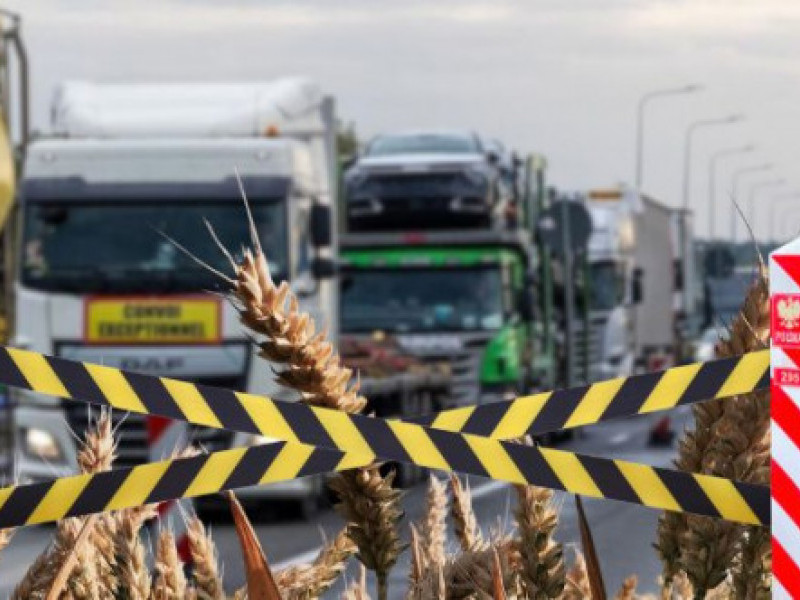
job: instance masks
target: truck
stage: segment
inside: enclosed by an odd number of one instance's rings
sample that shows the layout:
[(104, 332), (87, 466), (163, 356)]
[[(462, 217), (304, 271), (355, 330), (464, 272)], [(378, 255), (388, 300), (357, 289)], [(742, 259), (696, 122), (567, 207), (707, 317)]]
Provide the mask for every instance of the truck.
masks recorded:
[[(262, 245), (275, 278), (288, 280), (306, 310), (337, 339), (338, 284), (332, 277), (336, 244), (335, 201), (334, 102), (312, 81), (301, 77), (264, 82), (233, 84), (105, 84), (77, 81), (64, 83), (54, 95), (51, 134), (34, 139), (27, 147), (18, 196), (20, 229), (12, 345), (61, 357), (279, 397), (286, 393), (274, 383), (270, 365), (258, 358), (233, 306), (218, 295), (204, 293), (221, 287), (219, 279), (184, 256), (168, 238), (172, 238), (221, 272), (227, 267), (204, 227), (207, 218), (225, 246), (235, 250), (250, 239), (235, 170), (246, 193)], [(73, 472), (77, 467), (73, 431), (83, 431), (87, 422), (87, 411), (35, 393), (13, 392), (17, 471), (21, 481), (33, 481)], [(145, 417), (114, 415), (119, 441), (117, 465), (127, 466), (151, 459)], [(308, 478), (242, 492), (245, 499), (285, 497), (305, 502), (319, 494), (320, 479)], [(216, 429), (193, 428), (183, 435), (209, 451), (264, 441)]]
[(404, 350), (427, 361), (447, 362), (451, 376), (451, 394), (441, 397), (441, 404), (431, 407), (437, 411), (512, 397), (534, 387), (533, 357), (536, 351), (535, 318), (531, 283), (537, 263), (531, 244), (522, 232), (466, 231), (450, 232), (427, 232), (344, 235), (341, 241), (342, 280), (341, 325), (343, 335), (371, 337), (376, 330), (390, 333)]
[(450, 396), (441, 396), (435, 410), (493, 402), (537, 389), (550, 389), (564, 382), (564, 336), (558, 333), (564, 325), (564, 309), (556, 305), (556, 298), (561, 297), (557, 257), (545, 246), (535, 224), (551, 200), (545, 184), (546, 160), (540, 155), (532, 154), (518, 161), (512, 184), (517, 190), (514, 223), (499, 228), (484, 224), (440, 226), (423, 204), (414, 211), (416, 226), (388, 232), (381, 221), (376, 223), (376, 231), (347, 231), (341, 238), (341, 335), (365, 340), (379, 331), (393, 336), (404, 350), (428, 363), (446, 363), (452, 376)]
[(594, 223), (588, 251), (590, 290), (590, 337), (589, 350), (592, 381), (630, 375), (636, 372), (663, 369), (674, 363), (676, 357), (675, 316), (674, 307), (676, 283), (673, 241), (674, 223), (672, 209), (626, 185), (617, 188), (589, 190), (583, 197)]

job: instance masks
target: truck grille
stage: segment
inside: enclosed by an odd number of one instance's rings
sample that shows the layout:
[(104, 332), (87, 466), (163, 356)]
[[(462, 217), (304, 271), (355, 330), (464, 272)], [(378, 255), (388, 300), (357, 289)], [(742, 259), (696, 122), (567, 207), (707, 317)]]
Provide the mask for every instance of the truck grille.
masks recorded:
[[(146, 421), (147, 417), (143, 415), (118, 411), (112, 411), (112, 421), (118, 444), (115, 467), (128, 467), (150, 461)], [(189, 443), (209, 452), (229, 448), (233, 440), (234, 433), (230, 431), (199, 426), (189, 426)], [(81, 438), (86, 430), (89, 422), (89, 410), (86, 404), (66, 401), (63, 405), (66, 418), (71, 429)], [(244, 389), (243, 377), (225, 377), (223, 378), (200, 378), (191, 380), (196, 383), (237, 390)]]
[(445, 353), (439, 352), (415, 352), (414, 354), (429, 363), (444, 363), (448, 365), (450, 370), (450, 390), (451, 394), (450, 406), (458, 406), (473, 405), (478, 403), (480, 394), (480, 369), (483, 352), (486, 346), (487, 340), (482, 338), (465, 339), (463, 350)]

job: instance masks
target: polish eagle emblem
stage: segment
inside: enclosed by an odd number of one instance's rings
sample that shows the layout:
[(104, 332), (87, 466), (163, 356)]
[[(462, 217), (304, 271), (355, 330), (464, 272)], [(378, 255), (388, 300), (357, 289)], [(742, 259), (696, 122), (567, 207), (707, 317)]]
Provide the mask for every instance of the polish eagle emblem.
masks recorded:
[(777, 315), (783, 328), (788, 329), (796, 329), (800, 324), (800, 301), (795, 298), (782, 298), (776, 303)]

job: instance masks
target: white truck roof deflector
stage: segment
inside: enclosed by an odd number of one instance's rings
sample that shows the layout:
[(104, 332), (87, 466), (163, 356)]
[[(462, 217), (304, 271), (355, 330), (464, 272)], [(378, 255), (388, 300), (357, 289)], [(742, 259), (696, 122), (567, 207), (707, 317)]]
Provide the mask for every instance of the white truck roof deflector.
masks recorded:
[(311, 80), (297, 77), (280, 79), (270, 82), (250, 84), (105, 84), (77, 81), (66, 82), (57, 89), (52, 108), (52, 127), (57, 135), (72, 137), (112, 138), (195, 137), (224, 137), (279, 135), (316, 135), (324, 131), (326, 124), (322, 122), (319, 109), (324, 97), (318, 85)]

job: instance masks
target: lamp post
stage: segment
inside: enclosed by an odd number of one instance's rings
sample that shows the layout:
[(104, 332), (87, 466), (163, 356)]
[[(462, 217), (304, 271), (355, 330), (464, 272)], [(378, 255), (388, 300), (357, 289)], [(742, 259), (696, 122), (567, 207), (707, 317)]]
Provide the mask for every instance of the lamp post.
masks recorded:
[(697, 92), (703, 89), (701, 85), (694, 84), (681, 87), (657, 90), (652, 91), (645, 94), (639, 99), (637, 110), (636, 139), (636, 154), (635, 177), (635, 183), (637, 190), (641, 190), (643, 183), (643, 162), (644, 132), (643, 128), (644, 124), (644, 113), (646, 105), (653, 99), (669, 96), (688, 94)]
[(683, 209), (687, 210), (689, 205), (691, 166), (691, 158), (692, 142), (695, 134), (698, 130), (709, 127), (727, 125), (739, 122), (745, 118), (741, 115), (731, 115), (727, 117), (715, 119), (708, 119), (696, 121), (690, 124), (686, 130), (684, 154), (683, 183)]
[(789, 201), (794, 201), (793, 203), (800, 207), (800, 191), (793, 191), (795, 192), (790, 192), (773, 197), (771, 205), (770, 218), (770, 235), (769, 242), (775, 242), (776, 223), (775, 218), (780, 213), (776, 210), (777, 206), (787, 203)]
[[(751, 173), (760, 172), (772, 169), (774, 165), (771, 163), (766, 163), (759, 165), (746, 166), (736, 170), (732, 176), (732, 189), (734, 202), (739, 202), (739, 188), (742, 177)], [(731, 243), (735, 243), (737, 230), (737, 213), (735, 206), (731, 206), (731, 218), (730, 227)]]
[(751, 152), (756, 148), (752, 143), (744, 146), (724, 149), (713, 154), (710, 160), (709, 167), (709, 231), (709, 240), (712, 241), (716, 239), (716, 171), (718, 161), (727, 157), (744, 154)]
[(755, 202), (754, 202), (756, 194), (760, 191), (766, 188), (782, 185), (786, 182), (784, 178), (774, 178), (774, 179), (757, 182), (750, 187), (748, 199), (747, 213), (748, 223), (753, 235), (754, 239), (758, 240), (756, 225), (756, 221)]

